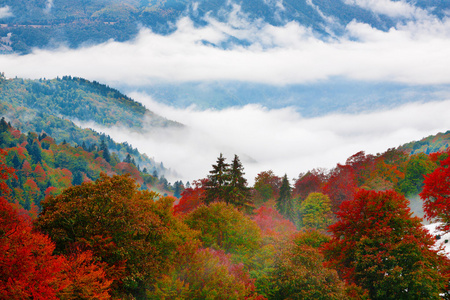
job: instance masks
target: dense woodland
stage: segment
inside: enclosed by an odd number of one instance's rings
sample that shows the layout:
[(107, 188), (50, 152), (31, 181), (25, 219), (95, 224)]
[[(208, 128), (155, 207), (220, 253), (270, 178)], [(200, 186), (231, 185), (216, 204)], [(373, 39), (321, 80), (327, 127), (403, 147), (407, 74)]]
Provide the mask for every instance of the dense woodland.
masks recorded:
[[(411, 154), (426, 145), (436, 147), (431, 142), (402, 147), (411, 150), (390, 149), (381, 154), (370, 155), (360, 152), (330, 170), (311, 170), (292, 181), (269, 170), (259, 173), (252, 188), (248, 186), (243, 165), (236, 154), (230, 162), (220, 153), (209, 174), (186, 187), (180, 181), (171, 186), (166, 180), (139, 168), (131, 154), (120, 162), (117, 153), (109, 150), (105, 142), (72, 146), (67, 143), (56, 143), (52, 137), (44, 133), (23, 133), (2, 119), (0, 123), (0, 264), (0, 299), (9, 299), (360, 299), (449, 299), (450, 262), (447, 256), (434, 246), (436, 240), (422, 225), (422, 219), (413, 215), (407, 198), (420, 194), (424, 202), (425, 216), (434, 221), (441, 221), (444, 232), (449, 230), (450, 192), (448, 187), (450, 158), (447, 151)], [(445, 133), (430, 139), (442, 145)]]
[(138, 132), (148, 126), (155, 127), (181, 126), (177, 122), (170, 121), (147, 110), (144, 106), (118, 91), (106, 85), (76, 77), (67, 76), (50, 80), (43, 79), (35, 80), (30, 80), (19, 78), (7, 79), (0, 73), (1, 101), (15, 108), (24, 107), (38, 114), (56, 116), (83, 121), (93, 121), (106, 127), (121, 126)]
[(72, 120), (95, 122), (105, 127), (120, 126), (132, 131), (152, 130), (156, 128), (167, 127), (180, 128), (181, 124), (165, 119), (148, 110), (143, 106), (116, 90), (97, 82), (93, 82), (80, 78), (68, 76), (51, 80), (7, 79), (0, 73), (0, 114), (6, 118), (13, 126), (23, 132), (47, 133), (58, 143), (66, 142), (73, 146), (85, 144), (90, 145), (99, 144), (103, 139), (109, 150), (118, 154), (120, 160), (124, 160), (129, 153), (135, 160), (136, 164), (152, 173), (156, 171), (159, 175), (164, 175), (167, 171), (162, 164), (156, 162), (127, 143), (116, 143), (107, 135), (99, 133), (91, 129), (83, 129), (75, 125)]
[(83, 142), (81, 145), (72, 146), (66, 142), (56, 143), (53, 138), (44, 133), (40, 134), (29, 132), (25, 134), (14, 128), (2, 118), (0, 122), (0, 148), (6, 151), (7, 155), (3, 158), (5, 164), (15, 169), (15, 176), (6, 181), (11, 190), (11, 196), (21, 207), (35, 215), (41, 210), (40, 202), (47, 196), (51, 194), (58, 194), (65, 189), (73, 185), (78, 185), (85, 181), (96, 181), (102, 172), (109, 175), (122, 174), (129, 174), (139, 184), (141, 189), (151, 189), (164, 194), (172, 194), (179, 195), (183, 186), (181, 182), (177, 182), (174, 189), (163, 176), (159, 176), (156, 169), (150, 170), (140, 167), (136, 162), (132, 152), (128, 153), (124, 159), (120, 160), (117, 153), (109, 150), (105, 139), (100, 139), (99, 144), (87, 144)]

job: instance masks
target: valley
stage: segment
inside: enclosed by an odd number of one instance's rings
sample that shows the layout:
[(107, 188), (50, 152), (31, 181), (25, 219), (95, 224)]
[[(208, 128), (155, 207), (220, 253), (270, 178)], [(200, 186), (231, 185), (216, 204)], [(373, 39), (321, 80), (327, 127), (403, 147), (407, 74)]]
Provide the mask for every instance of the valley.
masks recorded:
[(448, 239), (450, 232), (450, 58), (450, 1), (394, 0), (230, 0), (3, 0), (0, 7), (0, 299), (115, 299), (133, 300), (187, 299), (235, 300), (318, 299), (387, 300), (408, 299), (450, 299), (450, 261)]

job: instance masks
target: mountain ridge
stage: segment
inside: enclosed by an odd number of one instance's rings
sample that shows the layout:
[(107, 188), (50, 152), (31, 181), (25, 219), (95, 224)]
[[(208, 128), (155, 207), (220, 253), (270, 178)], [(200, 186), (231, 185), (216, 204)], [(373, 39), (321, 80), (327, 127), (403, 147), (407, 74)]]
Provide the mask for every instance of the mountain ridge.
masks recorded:
[(147, 110), (144, 106), (119, 92), (102, 84), (68, 76), (68, 77), (49, 80), (28, 80), (19, 78), (11, 79), (0, 78), (0, 114), (16, 128), (24, 132), (35, 132), (39, 134), (45, 133), (52, 136), (57, 143), (67, 142), (74, 146), (85, 144), (90, 145), (99, 144), (101, 140), (105, 141), (109, 149), (117, 153), (120, 160), (124, 160), (129, 153), (135, 158), (137, 164), (151, 172), (155, 171), (161, 175), (172, 173), (161, 164), (134, 148), (128, 143), (117, 143), (109, 136), (88, 128), (81, 128), (72, 121), (94, 122), (106, 127), (123, 127), (130, 131), (145, 132), (160, 128), (183, 128), (180, 123), (170, 121)]
[[(193, 20), (196, 26), (204, 26), (210, 17), (223, 21), (228, 18), (230, 13), (238, 6), (241, 14), (246, 16), (251, 21), (261, 20), (274, 26), (281, 26), (293, 21), (310, 28), (317, 34), (326, 37), (342, 34), (344, 26), (352, 21), (363, 22), (380, 30), (386, 31), (400, 21), (409, 19), (401, 15), (390, 16), (385, 13), (375, 13), (350, 1), (312, 0), (299, 1), (295, 0), (273, 1), (262, 0), (246, 1), (205, 0), (201, 1), (124, 1), (82, 0), (38, 1), (34, 2), (11, 0), (6, 0), (2, 2), (10, 14), (1, 19), (0, 37), (4, 37), (2, 53), (29, 53), (33, 47), (42, 48), (51, 48), (62, 43), (73, 49), (87, 43), (101, 43), (111, 39), (119, 41), (126, 41), (136, 37), (140, 26), (147, 27), (160, 34), (167, 34), (174, 31), (173, 24), (179, 19), (186, 16)], [(446, 17), (445, 9), (449, 7), (450, 0), (444, 0), (437, 3), (430, 3), (426, 1), (406, 1), (405, 5), (416, 5), (412, 9), (427, 11), (441, 19)], [(11, 39), (6, 38), (11, 33)]]

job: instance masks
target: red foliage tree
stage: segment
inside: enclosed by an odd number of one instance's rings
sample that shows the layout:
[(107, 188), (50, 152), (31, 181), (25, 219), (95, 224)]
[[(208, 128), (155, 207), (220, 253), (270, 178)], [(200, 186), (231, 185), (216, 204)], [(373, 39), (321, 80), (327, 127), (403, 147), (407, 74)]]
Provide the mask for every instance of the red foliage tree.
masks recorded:
[(173, 210), (175, 214), (187, 213), (193, 210), (199, 206), (203, 203), (206, 195), (205, 192), (205, 184), (208, 179), (204, 179), (193, 182), (194, 187), (185, 189), (181, 194), (181, 197), (177, 205), (175, 205)]
[(267, 236), (277, 237), (281, 235), (287, 236), (292, 234), (297, 231), (295, 225), (289, 220), (283, 217), (278, 211), (274, 209), (263, 206), (256, 210), (255, 211), (256, 215), (252, 217), (257, 224), (260, 228), (263, 234)]
[(350, 167), (353, 171), (357, 185), (360, 186), (370, 177), (371, 170), (375, 167), (375, 157), (372, 155), (366, 155), (364, 151), (360, 151), (347, 159), (346, 165)]
[(46, 179), (46, 173), (45, 171), (39, 163), (37, 163), (34, 172), (35, 177), (38, 182), (44, 182)]
[(135, 165), (131, 163), (121, 162), (122, 163), (118, 163), (115, 167), (123, 174), (130, 174), (132, 178), (134, 178), (141, 186), (144, 182), (144, 181), (139, 171)]
[(329, 195), (331, 202), (331, 207), (334, 212), (338, 211), (341, 204), (345, 201), (353, 199), (357, 186), (353, 170), (350, 166), (346, 165), (342, 165), (338, 164), (336, 168), (332, 170), (328, 181), (323, 189), (323, 193)]
[(450, 160), (450, 156), (441, 162), (441, 166), (436, 169), (431, 173), (425, 176), (423, 191), (419, 194), (424, 202), (424, 209), (425, 215), (428, 220), (437, 220), (443, 223), (441, 227), (446, 231), (450, 231)]
[(294, 184), (293, 197), (297, 197), (303, 200), (307, 198), (310, 193), (316, 192), (320, 192), (327, 179), (327, 177), (324, 171), (316, 169), (314, 169), (305, 174), (301, 174)]
[(333, 236), (331, 241), (325, 245), (324, 253), (330, 261), (330, 265), (336, 268), (347, 281), (354, 282), (368, 290), (371, 299), (440, 299), (439, 294), (444, 292), (449, 279), (445, 273), (448, 268), (448, 260), (430, 248), (434, 245), (434, 239), (422, 225), (420, 219), (412, 216), (407, 198), (393, 191), (378, 192), (361, 190), (355, 196), (354, 201), (344, 201), (337, 215), (339, 221), (329, 227)]
[(54, 249), (54, 245), (48, 237), (42, 234), (33, 232), (29, 220), (26, 219), (25, 214), (20, 215), (4, 198), (0, 197), (0, 293), (2, 299), (57, 299), (57, 292), (64, 288), (67, 283), (61, 281), (59, 276), (63, 267), (64, 257), (52, 255)]
[(28, 160), (25, 160), (23, 163), (22, 167), (22, 171), (24, 175), (28, 177), (28, 175), (29, 177), (32, 171), (31, 166)]

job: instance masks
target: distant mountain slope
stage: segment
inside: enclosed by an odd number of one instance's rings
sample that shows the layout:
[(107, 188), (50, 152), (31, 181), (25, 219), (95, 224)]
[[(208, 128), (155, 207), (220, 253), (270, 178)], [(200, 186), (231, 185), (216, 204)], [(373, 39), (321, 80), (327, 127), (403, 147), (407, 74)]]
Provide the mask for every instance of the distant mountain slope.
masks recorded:
[(61, 79), (47, 80), (0, 79), (0, 116), (4, 116), (14, 127), (24, 132), (35, 132), (39, 134), (44, 133), (51, 136), (58, 143), (65, 141), (73, 145), (84, 145), (90, 146), (99, 145), (102, 138), (112, 152), (117, 153), (119, 159), (123, 161), (129, 153), (135, 160), (136, 164), (160, 175), (164, 175), (168, 172), (161, 163), (157, 163), (146, 155), (141, 153), (127, 143), (118, 144), (109, 137), (89, 129), (83, 129), (74, 124), (71, 120), (97, 123), (107, 127), (120, 126), (128, 128), (128, 130), (140, 132), (154, 128), (173, 126), (178, 127), (183, 125), (167, 120), (149, 111), (145, 107), (119, 92), (104, 85), (78, 78), (65, 77)]
[[(240, 5), (242, 14), (246, 15), (249, 20), (261, 20), (273, 25), (283, 25), (290, 21), (294, 21), (311, 28), (317, 33), (325, 36), (340, 35), (344, 26), (353, 20), (366, 23), (381, 30), (387, 30), (403, 17), (384, 14), (375, 14), (371, 11), (360, 6), (352, 5), (352, 1), (334, 0), (260, 0), (244, 1), (210, 0), (191, 1), (185, 0), (128, 0), (124, 1), (110, 0), (60, 0), (56, 1), (40, 0), (36, 1), (18, 0), (3, 0), (1, 6), (9, 8), (10, 15), (0, 20), (4, 24), (0, 29), (0, 37), (7, 37), (8, 32), (12, 34), (11, 38), (4, 41), (3, 53), (13, 52), (24, 53), (31, 51), (32, 47), (51, 47), (62, 43), (73, 48), (83, 44), (104, 42), (112, 38), (118, 41), (126, 41), (136, 36), (139, 26), (143, 25), (159, 33), (168, 33), (174, 30), (173, 23), (182, 16), (188, 16), (199, 26), (205, 24), (205, 16), (212, 17), (224, 21), (236, 5)], [(405, 1), (412, 5), (429, 11), (439, 18), (446, 18), (446, 11), (450, 5), (450, 0), (432, 1)]]
[(17, 178), (11, 178), (5, 182), (12, 192), (8, 197), (12, 197), (13, 201), (27, 210), (35, 213), (40, 210), (40, 203), (47, 194), (58, 194), (63, 190), (73, 185), (78, 185), (85, 181), (92, 181), (98, 179), (101, 172), (111, 175), (128, 173), (143, 189), (154, 190), (163, 194), (172, 194), (174, 190), (163, 177), (159, 178), (156, 169), (152, 170), (140, 167), (136, 160), (140, 157), (130, 148), (130, 155), (122, 161), (116, 151), (111, 151), (107, 145), (112, 143), (108, 137), (96, 135), (91, 138), (99, 138), (98, 143), (94, 144), (88, 144), (84, 142), (80, 145), (73, 146), (67, 143), (56, 143), (52, 137), (44, 133), (38, 134), (31, 132), (25, 134), (13, 127), (1, 117), (0, 122), (0, 149), (6, 150), (6, 156), (0, 155), (0, 161), (10, 167), (14, 168)]
[(405, 152), (412, 154), (420, 153), (424, 153), (428, 154), (432, 153), (445, 151), (449, 148), (450, 140), (450, 130), (443, 133), (439, 133), (435, 135), (431, 135), (422, 139), (419, 141), (413, 141), (404, 145), (400, 146), (398, 149)]
[(66, 76), (61, 79), (45, 80), (8, 79), (0, 78), (0, 102), (11, 104), (15, 107), (26, 107), (41, 113), (84, 121), (92, 121), (107, 127), (116, 126), (123, 126), (135, 131), (141, 131), (145, 128), (157, 127), (180, 126), (180, 124), (168, 120), (155, 114), (120, 92), (105, 85), (80, 78), (74, 78)]
[[(420, 86), (412, 86), (407, 84), (359, 82), (341, 79), (334, 79), (329, 81), (306, 84), (278, 86), (259, 83), (232, 81), (191, 82), (183, 83), (157, 83), (137, 88), (118, 84), (117, 88), (127, 93), (131, 93), (137, 90), (149, 95), (157, 102), (180, 108), (186, 108), (193, 105), (201, 109), (222, 109), (235, 106), (241, 107), (250, 104), (258, 104), (271, 109), (293, 107), (305, 117), (312, 117), (332, 112), (355, 113), (373, 110), (390, 108), (416, 101), (448, 100), (446, 95), (450, 94), (450, 86), (444, 85), (438, 87)], [(435, 91), (435, 88), (443, 92), (438, 95)]]

